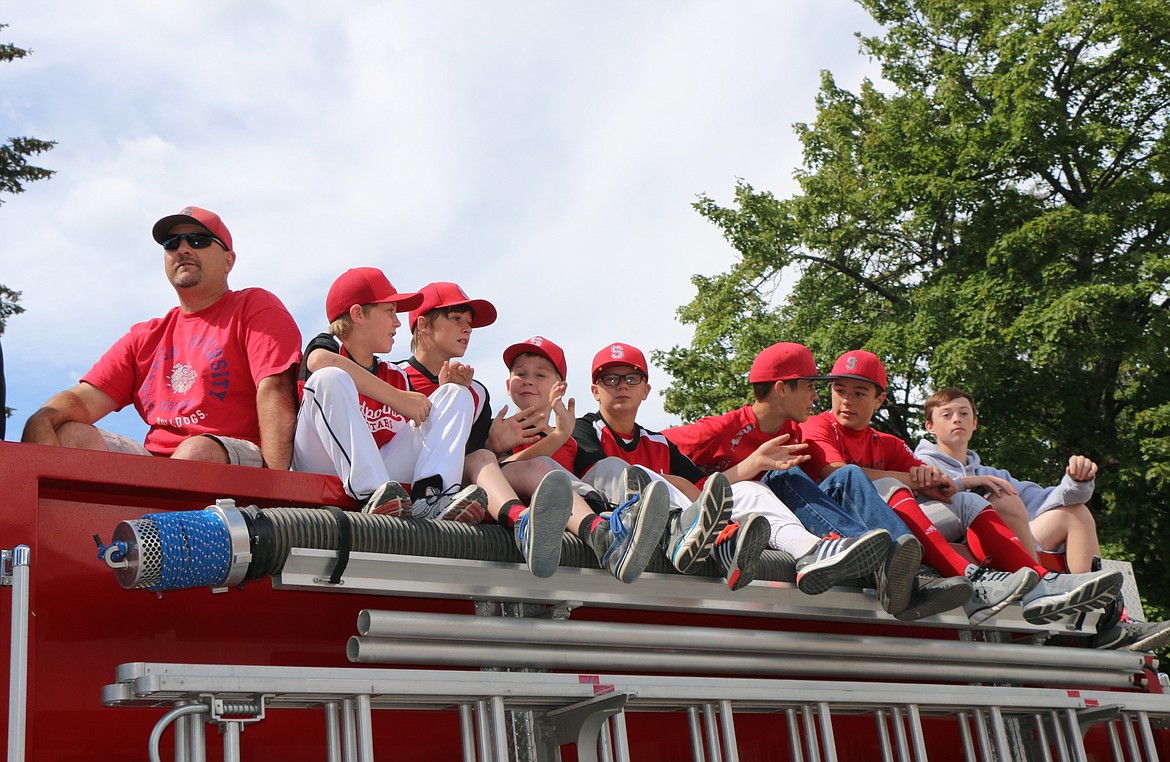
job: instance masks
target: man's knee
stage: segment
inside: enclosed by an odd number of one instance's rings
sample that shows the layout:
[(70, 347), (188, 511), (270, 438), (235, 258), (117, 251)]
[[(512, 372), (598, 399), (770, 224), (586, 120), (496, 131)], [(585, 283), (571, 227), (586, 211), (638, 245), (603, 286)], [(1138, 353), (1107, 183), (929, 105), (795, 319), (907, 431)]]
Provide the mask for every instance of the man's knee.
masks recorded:
[(230, 462), (226, 449), (216, 440), (206, 436), (198, 435), (187, 439), (180, 443), (171, 456), (173, 460), (186, 460), (226, 464)]
[(56, 431), (60, 444), (65, 447), (104, 451), (109, 450), (99, 430), (90, 424), (70, 421), (62, 424)]

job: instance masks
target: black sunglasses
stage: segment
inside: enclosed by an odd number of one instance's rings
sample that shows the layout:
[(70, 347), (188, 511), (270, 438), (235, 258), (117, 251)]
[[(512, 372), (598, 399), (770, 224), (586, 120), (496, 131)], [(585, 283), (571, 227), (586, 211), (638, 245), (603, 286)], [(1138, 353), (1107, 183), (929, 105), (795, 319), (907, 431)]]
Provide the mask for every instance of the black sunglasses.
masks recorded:
[(226, 251), (228, 247), (218, 238), (210, 234), (192, 233), (178, 234), (169, 237), (161, 243), (165, 251), (176, 251), (184, 240), (185, 240), (191, 249), (203, 249), (209, 247), (212, 242), (218, 243)]

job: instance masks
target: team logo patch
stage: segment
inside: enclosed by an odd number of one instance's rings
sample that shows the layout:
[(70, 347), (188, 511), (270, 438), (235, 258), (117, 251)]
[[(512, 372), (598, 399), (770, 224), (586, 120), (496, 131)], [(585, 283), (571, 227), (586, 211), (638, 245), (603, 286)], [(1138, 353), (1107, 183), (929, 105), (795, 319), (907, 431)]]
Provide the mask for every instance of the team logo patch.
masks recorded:
[(856, 356), (850, 356), (846, 363), (846, 368), (851, 371), (855, 370), (857, 366), (857, 360)]
[(610, 350), (611, 358), (615, 360), (623, 359), (624, 355), (624, 348), (621, 344), (616, 344), (611, 346)]
[(195, 382), (197, 375), (194, 369), (189, 365), (185, 365), (181, 363), (176, 363), (173, 368), (170, 377), (170, 384), (173, 390), (179, 394), (184, 394), (191, 389)]
[(541, 346), (545, 340), (542, 336), (533, 336), (526, 342), (536, 346)]

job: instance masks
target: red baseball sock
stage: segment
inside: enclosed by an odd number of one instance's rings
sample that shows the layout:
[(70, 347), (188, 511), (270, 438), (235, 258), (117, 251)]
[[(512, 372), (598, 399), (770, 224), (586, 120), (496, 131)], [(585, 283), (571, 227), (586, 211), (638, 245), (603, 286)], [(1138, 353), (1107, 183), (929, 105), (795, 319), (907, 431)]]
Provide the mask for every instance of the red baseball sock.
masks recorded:
[(923, 558), (924, 562), (932, 566), (945, 576), (963, 576), (969, 562), (956, 551), (923, 512), (909, 489), (899, 489), (889, 498), (889, 504), (894, 511), (907, 525), (915, 536), (922, 544), (924, 549)]
[(1019, 539), (1003, 522), (994, 509), (987, 508), (972, 521), (968, 532), (975, 535), (983, 549), (994, 563), (993, 568), (1004, 571), (1015, 571), (1021, 568), (1033, 568), (1042, 578), (1049, 570), (1037, 563), (1027, 552)]

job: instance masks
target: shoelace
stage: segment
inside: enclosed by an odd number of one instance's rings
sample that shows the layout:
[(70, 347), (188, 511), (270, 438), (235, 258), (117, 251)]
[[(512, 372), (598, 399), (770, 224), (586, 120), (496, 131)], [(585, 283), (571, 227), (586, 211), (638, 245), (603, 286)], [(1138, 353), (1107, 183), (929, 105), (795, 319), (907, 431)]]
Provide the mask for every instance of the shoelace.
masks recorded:
[(987, 567), (980, 567), (970, 580), (974, 583), (982, 581), (985, 582), (1002, 582), (1011, 577), (1012, 573), (1008, 572), (991, 569)]
[(631, 530), (625, 525), (624, 516), (629, 509), (640, 499), (640, 495), (635, 495), (612, 511), (609, 520), (611, 534), (617, 539), (623, 538)]

